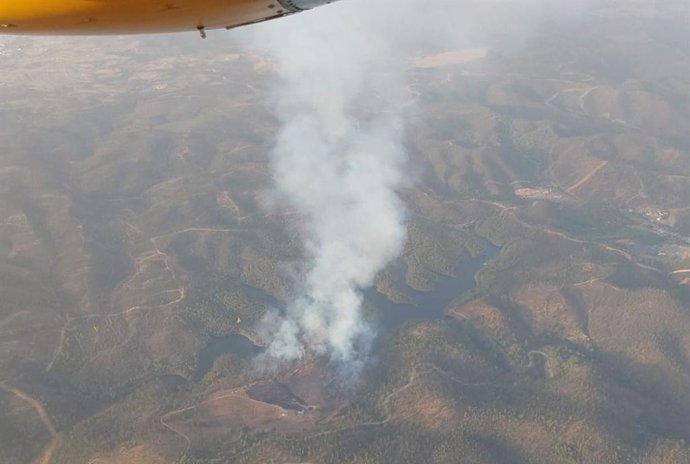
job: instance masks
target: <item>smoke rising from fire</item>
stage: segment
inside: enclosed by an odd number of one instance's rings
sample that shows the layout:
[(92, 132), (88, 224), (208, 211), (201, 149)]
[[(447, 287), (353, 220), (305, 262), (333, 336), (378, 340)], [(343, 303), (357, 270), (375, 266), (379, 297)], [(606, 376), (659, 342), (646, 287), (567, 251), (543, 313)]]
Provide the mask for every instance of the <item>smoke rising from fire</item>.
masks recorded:
[[(357, 367), (366, 360), (374, 331), (362, 317), (362, 290), (372, 285), (376, 274), (400, 254), (405, 242), (405, 210), (396, 193), (408, 183), (404, 142), (406, 120), (412, 114), (406, 76), (410, 57), (424, 51), (452, 49), (468, 45), (468, 38), (477, 39), (484, 30), (500, 27), (528, 28), (529, 15), (544, 14), (544, 1), (507, 2), (498, 0), (475, 3), (445, 0), (416, 1), (408, 0), (343, 0), (338, 3), (255, 29), (254, 39), (270, 50), (277, 74), (272, 102), (281, 125), (271, 154), (274, 173), (274, 196), (277, 202), (299, 212), (305, 219), (301, 230), (305, 253), (306, 275), (284, 314), (269, 312), (259, 328), (269, 342), (266, 357), (291, 362), (310, 354), (325, 355), (335, 362)], [(503, 15), (512, 15), (509, 22), (499, 17)], [(510, 22), (523, 17), (524, 24)]]
[(344, 8), (326, 7), (315, 22), (307, 14), (273, 28), (263, 28), (278, 49), (273, 55), (278, 73), (274, 108), (281, 125), (272, 153), (274, 176), (274, 199), (302, 214), (305, 221), (301, 230), (305, 253), (306, 274), (294, 300), (289, 303), (285, 314), (269, 313), (262, 325), (271, 340), (266, 356), (291, 362), (308, 354), (326, 355), (337, 365), (357, 366), (366, 359), (374, 332), (361, 316), (362, 289), (371, 286), (376, 274), (401, 253), (406, 233), (404, 209), (396, 193), (405, 183), (404, 114), (409, 101), (402, 76), (401, 67), (386, 36), (371, 31), (371, 22), (363, 22), (356, 2)]

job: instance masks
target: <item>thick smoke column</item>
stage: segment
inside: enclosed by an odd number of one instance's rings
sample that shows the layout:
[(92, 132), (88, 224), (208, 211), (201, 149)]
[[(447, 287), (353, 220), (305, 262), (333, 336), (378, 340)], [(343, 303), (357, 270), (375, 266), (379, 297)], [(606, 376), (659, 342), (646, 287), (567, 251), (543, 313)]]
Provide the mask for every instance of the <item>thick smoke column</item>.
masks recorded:
[(281, 360), (296, 360), (311, 352), (330, 356), (331, 360), (351, 367), (365, 359), (373, 332), (361, 316), (362, 297), (360, 290), (371, 285), (377, 273), (400, 253), (405, 240), (404, 209), (395, 192), (404, 184), (403, 113), (407, 98), (398, 63), (393, 59), (385, 39), (362, 25), (360, 15), (344, 15), (341, 8), (329, 7), (332, 11), (320, 13), (318, 18), (293, 19), (289, 25), (266, 30), (273, 37), (280, 32), (280, 41), (274, 42), (279, 49), (273, 57), (278, 67), (276, 107), (281, 126), (272, 154), (276, 200), (306, 217), (302, 232), (306, 252), (307, 270), (304, 284), (295, 300), (290, 303), (285, 316), (269, 315), (264, 322), (272, 340), (266, 355)]
[(410, 104), (404, 76), (411, 57), (423, 53), (452, 50), (477, 44), (498, 31), (513, 43), (548, 18), (560, 18), (563, 4), (546, 0), (343, 0), (338, 3), (257, 28), (254, 38), (270, 50), (278, 73), (273, 102), (281, 125), (272, 154), (276, 201), (300, 212), (306, 219), (302, 229), (307, 267), (305, 282), (283, 316), (269, 312), (261, 328), (271, 342), (266, 355), (279, 360), (296, 360), (313, 351), (349, 368), (356, 367), (366, 357), (373, 332), (361, 317), (362, 289), (371, 285), (377, 273), (400, 253), (405, 241), (404, 209), (395, 192), (406, 184), (405, 154), (403, 147), (404, 125)]

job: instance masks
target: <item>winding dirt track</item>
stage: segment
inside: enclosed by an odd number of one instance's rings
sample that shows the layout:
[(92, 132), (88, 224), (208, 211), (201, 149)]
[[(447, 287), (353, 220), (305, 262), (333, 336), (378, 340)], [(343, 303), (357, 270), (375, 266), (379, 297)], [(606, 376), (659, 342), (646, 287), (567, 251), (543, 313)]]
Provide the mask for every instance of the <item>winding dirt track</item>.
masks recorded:
[(565, 190), (566, 192), (571, 194), (575, 192), (579, 188), (583, 185), (590, 181), (596, 174), (608, 165), (608, 161), (601, 161), (601, 163), (590, 172), (573, 185)]
[(52, 457), (54, 453), (56, 447), (58, 443), (58, 438), (54, 438), (48, 445), (44, 450), (41, 455), (33, 464), (50, 464), (52, 461)]
[[(96, 319), (109, 319), (121, 317), (137, 311), (143, 311), (158, 310), (173, 306), (183, 301), (186, 297), (186, 288), (181, 287), (161, 291), (156, 296), (172, 293), (176, 293), (177, 297), (169, 302), (158, 305), (136, 305), (120, 312), (105, 314), (92, 314), (68, 318), (62, 328), (58, 345), (49, 364), (44, 371), (48, 372), (51, 370), (62, 352), (67, 334), (74, 322)], [(170, 274), (170, 280), (175, 284), (180, 285), (180, 279), (170, 263), (170, 256), (161, 250), (158, 242), (162, 239), (175, 237), (179, 235), (192, 232), (199, 233), (236, 233), (251, 232), (247, 229), (230, 228), (226, 229), (193, 227), (182, 230), (160, 235), (150, 238), (152, 249), (137, 259), (137, 270), (129, 280), (130, 281), (142, 273), (143, 264), (155, 258), (162, 257), (164, 272)], [(127, 223), (128, 226), (139, 233), (138, 228), (131, 224)]]
[(45, 447), (40, 456), (35, 462), (35, 464), (50, 464), (54, 450), (58, 441), (58, 433), (56, 428), (49, 416), (40, 402), (28, 394), (17, 388), (10, 386), (3, 382), (0, 382), (0, 389), (16, 396), (28, 404), (33, 408), (48, 431), (52, 439), (50, 443)]
[(198, 406), (189, 406), (191, 407), (184, 408), (170, 412), (160, 417), (160, 424), (164, 427), (185, 440), (186, 444), (186, 452), (191, 448), (191, 439), (187, 435), (171, 426), (165, 421), (169, 418), (174, 416), (188, 411), (195, 410)]
[[(321, 437), (350, 430), (355, 430), (361, 428), (371, 427), (384, 425), (391, 421), (393, 417), (390, 408), (389, 404), (392, 398), (398, 395), (413, 385), (417, 378), (417, 372), (415, 371), (410, 374), (409, 379), (407, 383), (395, 389), (385, 396), (381, 403), (385, 411), (385, 416), (382, 420), (365, 422), (334, 429), (326, 430), (309, 435), (296, 438), (288, 438), (274, 439), (273, 442), (289, 442), (296, 439), (305, 440), (310, 440)], [(236, 460), (250, 452), (258, 446), (265, 442), (258, 442), (228, 458), (229, 462), (236, 462)]]
[(633, 265), (640, 268), (655, 272), (661, 272), (657, 268), (637, 262), (631, 254), (623, 250), (598, 242), (579, 239), (570, 236), (562, 232), (550, 228), (535, 226), (519, 218), (514, 212), (515, 208), (506, 206), (499, 203), (477, 199), (472, 199), (468, 200), (459, 200), (459, 202), (472, 202), (488, 204), (498, 207), (505, 214), (511, 214), (513, 218), (525, 227), (543, 232), (547, 234), (557, 236), (565, 240), (575, 243), (594, 246), (598, 247), (622, 257)]
[(30, 405), (34, 409), (49, 432), (54, 439), (58, 434), (56, 429), (49, 416), (42, 405), (35, 399), (28, 394), (16, 388), (10, 386), (3, 382), (0, 382), (0, 389), (1, 389), (16, 396)]
[(174, 427), (167, 423), (167, 420), (175, 416), (186, 412), (195, 410), (201, 405), (228, 398), (236, 397), (239, 392), (248, 387), (246, 386), (242, 386), (234, 389), (222, 395), (210, 398), (206, 400), (202, 401), (195, 405), (168, 412), (160, 417), (159, 421), (162, 426), (184, 439), (186, 443), (186, 448), (187, 452), (191, 448), (192, 442), (188, 435), (174, 428)]

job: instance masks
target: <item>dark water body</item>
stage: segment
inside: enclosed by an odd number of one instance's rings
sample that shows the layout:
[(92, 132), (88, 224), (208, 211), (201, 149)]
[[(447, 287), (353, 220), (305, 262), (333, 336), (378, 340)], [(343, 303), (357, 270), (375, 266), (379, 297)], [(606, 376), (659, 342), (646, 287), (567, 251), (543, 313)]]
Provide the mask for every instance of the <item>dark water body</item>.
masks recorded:
[[(254, 357), (263, 352), (263, 348), (255, 344), (245, 336), (236, 333), (221, 337), (213, 337), (202, 350), (198, 353), (197, 362), (197, 367), (193, 377), (193, 381), (199, 381), (211, 370), (216, 359), (225, 354), (233, 354), (240, 357), (249, 359)], [(253, 300), (261, 302), (265, 306), (283, 310), (285, 304), (260, 289), (247, 285), (243, 285), (242, 290), (247, 297)]]
[[(486, 242), (485, 253), (481, 257), (466, 259), (457, 266), (454, 277), (439, 275), (433, 291), (417, 291), (404, 284), (404, 269), (395, 277), (400, 291), (412, 303), (408, 304), (395, 304), (374, 289), (364, 291), (365, 300), (376, 308), (374, 324), (378, 332), (374, 350), (389, 335), (405, 324), (410, 322), (443, 319), (449, 306), (475, 287), (475, 276), (487, 261), (494, 259), (501, 249)], [(193, 377), (194, 381), (199, 381), (210, 371), (216, 359), (225, 354), (232, 354), (248, 359), (256, 356), (263, 352), (263, 348), (254, 344), (251, 340), (239, 334), (233, 334), (223, 337), (213, 337), (198, 355), (197, 369)], [(249, 287), (248, 294), (266, 306), (283, 309), (284, 304), (267, 295), (263, 291)]]
[(606, 279), (610, 284), (623, 289), (634, 290), (648, 288), (659, 288), (663, 289), (667, 287), (666, 279), (663, 275), (657, 272), (653, 272), (648, 270), (643, 270), (629, 265), (626, 267), (620, 266)]
[(239, 334), (233, 334), (223, 337), (216, 337), (212, 338), (203, 349), (199, 352), (196, 371), (193, 377), (193, 381), (200, 381), (211, 369), (216, 359), (225, 354), (233, 354), (243, 358), (253, 358), (262, 352), (264, 349), (256, 345), (249, 339)]
[[(388, 334), (395, 331), (405, 324), (410, 322), (442, 319), (446, 316), (449, 306), (475, 287), (475, 276), (487, 262), (495, 258), (501, 249), (486, 242), (484, 255), (477, 258), (467, 259), (458, 265), (453, 276), (439, 275), (433, 291), (418, 291), (406, 285), (400, 285), (402, 294), (407, 297), (411, 304), (394, 304), (387, 297), (372, 289), (365, 292), (365, 298), (377, 308), (377, 320), (378, 338), (382, 339)], [(404, 282), (404, 273), (396, 277), (397, 283)]]

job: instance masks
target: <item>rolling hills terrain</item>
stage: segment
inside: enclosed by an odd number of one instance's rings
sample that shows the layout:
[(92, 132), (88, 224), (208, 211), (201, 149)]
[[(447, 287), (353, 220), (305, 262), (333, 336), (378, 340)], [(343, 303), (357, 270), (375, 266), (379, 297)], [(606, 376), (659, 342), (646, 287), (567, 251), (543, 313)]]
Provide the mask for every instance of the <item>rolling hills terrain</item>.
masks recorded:
[(183, 37), (75, 39), (11, 38), (0, 42), (0, 380), (0, 461), (7, 464), (410, 463), (593, 463), (690, 464), (690, 81), (689, 12), (684, 2), (635, 1), (594, 5), (577, 27), (546, 25), (518, 47), (500, 35), (463, 50), (429, 50), (409, 58), (407, 76), (416, 108), (407, 136), (411, 185), (400, 193), (408, 212), (408, 239), (402, 256), (378, 276), (375, 287), (364, 292), (367, 317), (379, 328), (371, 363), (356, 385), (345, 385), (318, 356), (277, 372), (258, 369), (255, 359), (267, 342), (256, 326), (269, 308), (283, 308), (292, 293), (302, 251), (299, 214), (271, 205), (270, 153), (278, 123), (268, 104), (274, 67), (260, 49), (228, 42), (201, 45)]

